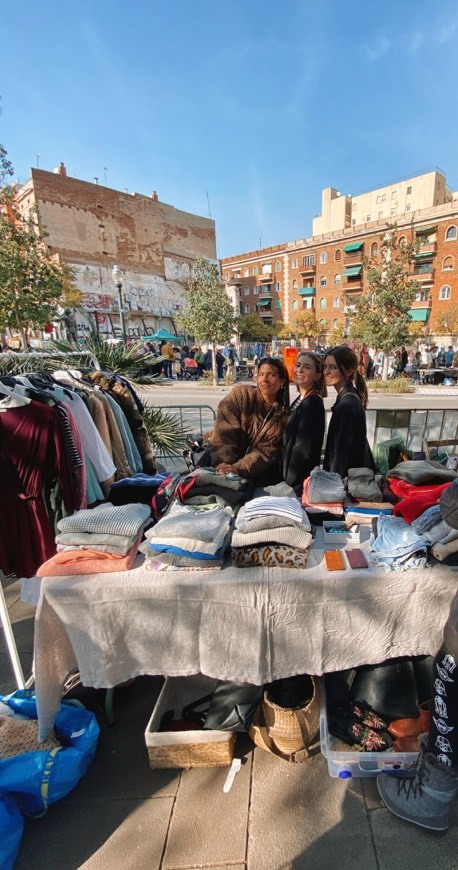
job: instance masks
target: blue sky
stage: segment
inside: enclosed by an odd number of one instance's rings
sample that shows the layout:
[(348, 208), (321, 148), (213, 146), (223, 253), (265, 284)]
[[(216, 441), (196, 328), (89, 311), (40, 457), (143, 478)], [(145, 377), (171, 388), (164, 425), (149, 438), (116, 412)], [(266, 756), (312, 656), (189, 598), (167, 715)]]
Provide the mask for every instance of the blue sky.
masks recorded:
[(275, 244), (311, 235), (312, 217), (321, 211), (321, 189), (330, 185), (352, 195), (438, 165), (446, 173), (449, 187), (458, 189), (458, 4), (453, 0), (433, 4), (424, 0), (220, 0), (79, 0), (73, 3), (50, 0), (18, 0), (3, 10), (0, 38), (0, 141), (6, 148), (21, 182), (27, 179), (32, 165), (51, 170), (63, 160), (70, 175), (92, 182), (95, 176), (113, 188), (148, 194), (157, 189), (160, 199), (182, 209), (208, 216), (216, 221), (218, 257)]

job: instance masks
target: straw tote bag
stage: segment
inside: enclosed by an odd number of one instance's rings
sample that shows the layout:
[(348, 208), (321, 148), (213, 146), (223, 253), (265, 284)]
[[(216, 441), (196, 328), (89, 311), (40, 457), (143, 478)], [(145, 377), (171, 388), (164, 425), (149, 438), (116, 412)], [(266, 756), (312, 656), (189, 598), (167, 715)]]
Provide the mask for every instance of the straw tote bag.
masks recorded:
[(319, 681), (314, 677), (306, 675), (306, 679), (310, 682), (311, 696), (303, 706), (295, 707), (286, 707), (274, 702), (269, 696), (269, 690), (265, 690), (263, 698), (256, 711), (249, 733), (251, 738), (257, 746), (276, 755), (280, 758), (289, 762), (298, 763), (303, 761), (310, 757), (310, 746), (319, 731), (320, 713)]

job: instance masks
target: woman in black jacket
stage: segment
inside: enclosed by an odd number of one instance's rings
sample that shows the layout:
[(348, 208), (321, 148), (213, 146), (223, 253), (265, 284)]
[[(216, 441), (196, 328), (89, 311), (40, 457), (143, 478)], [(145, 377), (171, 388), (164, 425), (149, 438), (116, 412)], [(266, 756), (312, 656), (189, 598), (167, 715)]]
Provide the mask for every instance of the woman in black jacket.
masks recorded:
[(299, 394), (291, 406), (291, 412), (283, 436), (283, 478), (295, 491), (298, 496), (302, 496), (303, 482), (315, 466), (320, 465), (325, 428), (325, 415), (323, 397), (327, 395), (324, 381), (322, 357), (310, 351), (300, 351), (294, 366), (294, 378)]
[(323, 468), (328, 471), (337, 472), (343, 477), (347, 476), (349, 468), (367, 467), (375, 471), (375, 463), (366, 436), (366, 417), (365, 412), (368, 402), (368, 392), (364, 377), (358, 370), (358, 360), (354, 350), (342, 344), (327, 351), (324, 358), (324, 377), (327, 388), (334, 387), (338, 394), (337, 399), (332, 409), (332, 415), (328, 430)]

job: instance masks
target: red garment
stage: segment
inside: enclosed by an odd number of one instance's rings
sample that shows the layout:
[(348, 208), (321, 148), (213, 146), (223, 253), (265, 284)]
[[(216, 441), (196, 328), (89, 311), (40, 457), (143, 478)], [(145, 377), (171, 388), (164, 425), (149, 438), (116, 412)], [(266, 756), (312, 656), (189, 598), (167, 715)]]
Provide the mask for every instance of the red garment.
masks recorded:
[[(410, 488), (410, 492), (399, 502), (393, 508), (394, 515), (403, 517), (408, 523), (412, 522), (431, 506), (439, 503), (440, 498), (442, 491), (450, 486), (450, 482), (440, 485), (436, 485), (415, 486), (404, 481), (396, 480), (397, 485), (401, 483)], [(389, 479), (391, 484), (393, 479)]]
[(387, 477), (387, 481), (390, 491), (400, 498), (404, 499), (413, 495), (432, 495), (436, 494), (436, 497), (439, 497), (442, 491), (449, 486), (451, 481), (441, 484), (433, 483), (421, 485), (416, 485), (403, 480), (391, 477)]
[(0, 411), (0, 566), (4, 573), (28, 577), (33, 576), (39, 566), (56, 552), (55, 533), (47, 514), (43, 493), (46, 481), (56, 475), (62, 487), (63, 499), (67, 512), (72, 513), (78, 506), (78, 494), (74, 479), (71, 475), (56, 409), (32, 400), (29, 404)]

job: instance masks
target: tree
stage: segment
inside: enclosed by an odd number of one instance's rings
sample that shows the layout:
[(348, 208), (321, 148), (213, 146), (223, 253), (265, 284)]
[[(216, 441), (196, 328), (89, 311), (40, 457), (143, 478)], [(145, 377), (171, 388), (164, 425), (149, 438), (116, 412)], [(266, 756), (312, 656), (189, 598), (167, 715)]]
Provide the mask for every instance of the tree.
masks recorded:
[(362, 342), (375, 349), (379, 348), (385, 352), (385, 359), (383, 377), (387, 376), (388, 356), (395, 347), (399, 347), (408, 341), (411, 319), (408, 312), (420, 287), (419, 282), (410, 279), (412, 261), (416, 249), (413, 244), (399, 242), (395, 234), (396, 225), (389, 224), (386, 231), (380, 238), (380, 258), (364, 258), (363, 264), (367, 270), (368, 286), (354, 303), (355, 309), (349, 336), (356, 342)]
[(233, 308), (220, 277), (218, 268), (206, 258), (201, 257), (196, 259), (192, 277), (188, 281), (186, 286), (187, 296), (185, 309), (176, 319), (179, 331), (185, 331), (197, 340), (206, 342), (211, 346), (212, 358), (213, 382), (217, 385), (216, 345), (228, 341), (235, 328), (235, 316)]
[(327, 325), (325, 320), (318, 320), (313, 310), (306, 310), (295, 316), (290, 328), (290, 335), (298, 339), (305, 339), (309, 342), (316, 344), (318, 338), (326, 332)]
[(0, 145), (0, 179), (3, 183), (0, 189), (0, 322), (3, 327), (16, 328), (19, 332), (23, 346), (27, 347), (27, 339), (28, 331), (31, 326), (43, 327), (54, 317), (58, 302), (62, 295), (66, 281), (63, 269), (49, 252), (45, 244), (46, 234), (41, 230), (35, 212), (25, 219), (20, 215), (15, 203), (13, 188), (6, 182), (13, 172), (11, 164), (7, 159), (5, 149)]
[(454, 344), (458, 336), (458, 303), (452, 302), (447, 305), (447, 309), (437, 315), (436, 324), (436, 329), (442, 333), (449, 334), (452, 341)]
[(273, 328), (274, 324), (265, 324), (261, 318), (255, 313), (239, 316), (236, 321), (236, 327), (241, 339), (245, 341), (254, 341), (265, 342), (269, 341), (276, 332)]

